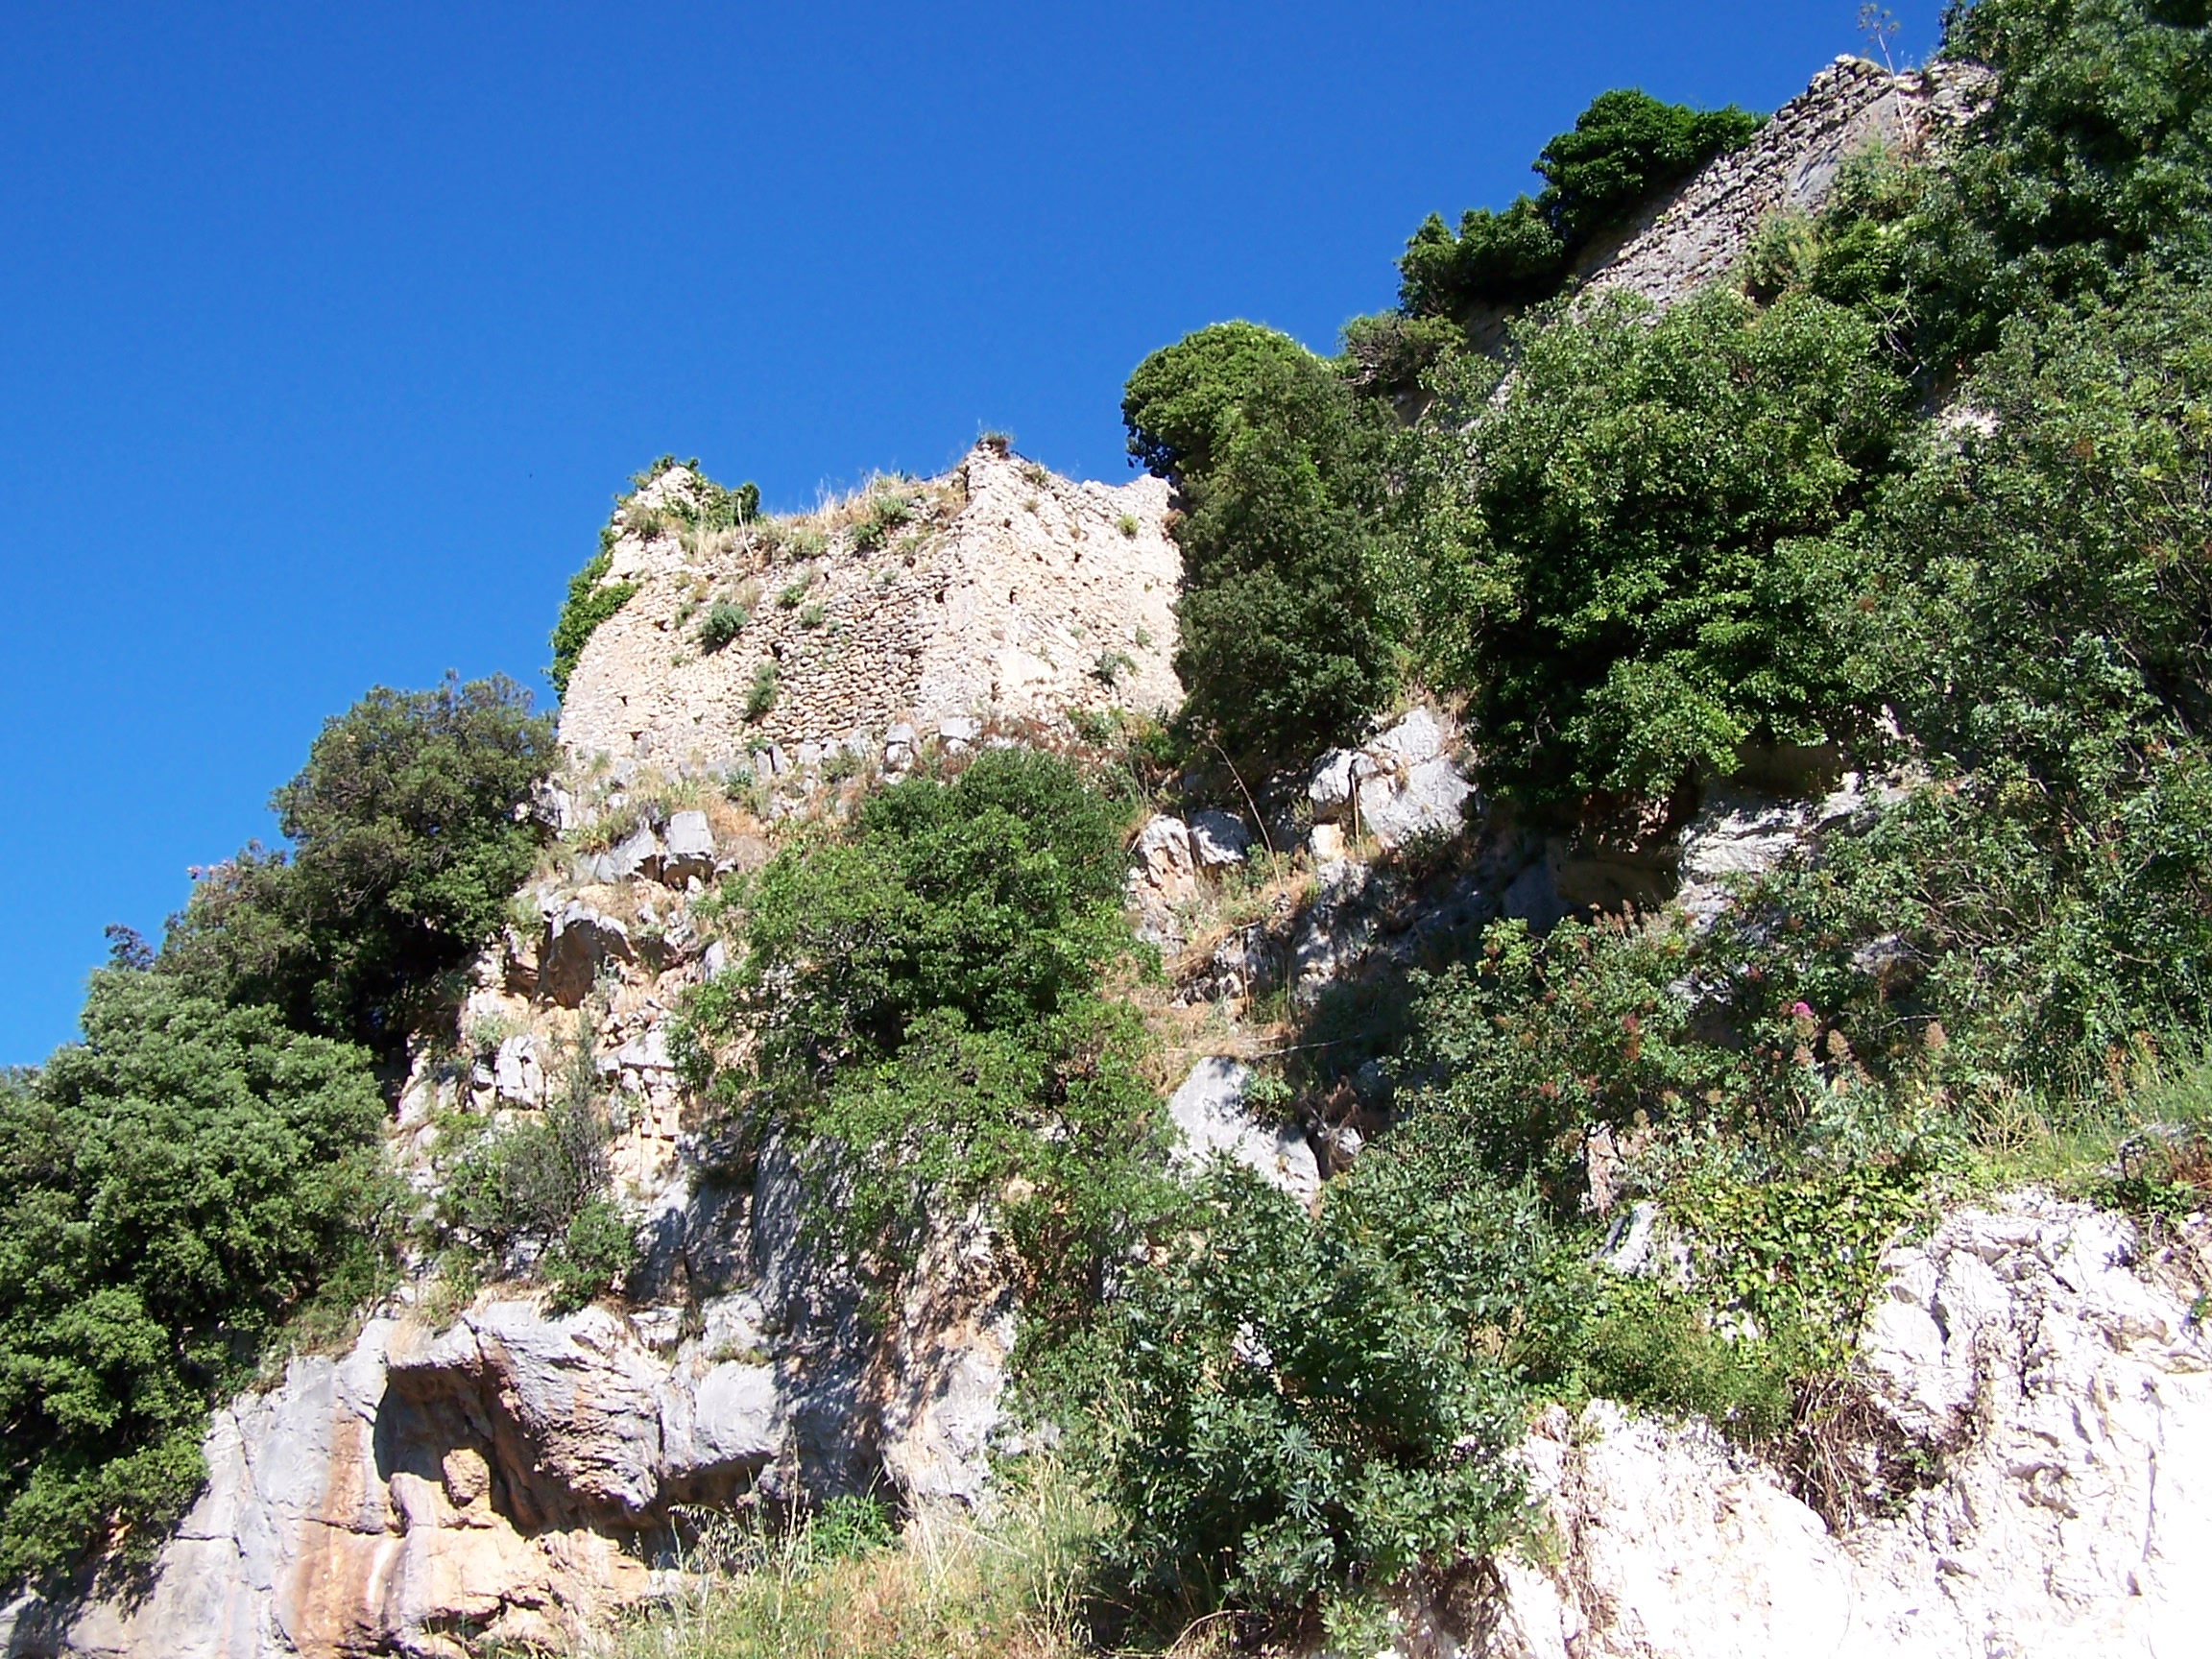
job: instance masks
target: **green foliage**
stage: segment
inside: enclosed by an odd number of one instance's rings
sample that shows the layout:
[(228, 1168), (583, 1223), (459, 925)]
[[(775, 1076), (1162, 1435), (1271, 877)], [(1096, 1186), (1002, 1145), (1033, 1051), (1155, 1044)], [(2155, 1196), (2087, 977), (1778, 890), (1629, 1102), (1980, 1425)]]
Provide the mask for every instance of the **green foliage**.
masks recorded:
[(699, 640), (702, 651), (708, 653), (717, 651), (738, 637), (750, 620), (750, 613), (746, 607), (733, 600), (721, 600), (709, 609), (699, 629)]
[(892, 531), (911, 520), (918, 505), (911, 495), (897, 492), (879, 492), (870, 496), (860, 517), (855, 520), (852, 532), (852, 543), (855, 551), (864, 554), (875, 552), (883, 545)]
[(1826, 301), (1795, 296), (1763, 311), (1727, 293), (1710, 292), (1653, 320), (1637, 302), (1618, 299), (1519, 329), (1517, 372), (1501, 400), (1483, 395), (1484, 378), (1438, 419), (1480, 461), (1437, 509), (1460, 513), (1457, 535), (1436, 549), (1428, 632), (1434, 680), (1474, 693), (1491, 779), (1542, 801), (1600, 791), (1660, 799), (1700, 774), (1731, 772), (1746, 739), (1806, 744), (1849, 734), (1860, 713), (1853, 669), (1829, 622), (1856, 591), (1853, 551), (1840, 538), (1870, 471), (1882, 468), (1901, 416), (1902, 387), (1873, 364), (1870, 325)]
[(464, 966), (501, 923), (508, 900), (533, 864), (541, 834), (525, 809), (554, 752), (549, 721), (530, 715), (528, 694), (501, 677), (410, 694), (375, 687), (344, 714), (326, 721), (301, 772), (271, 798), (292, 856), (251, 849), (204, 877), (165, 939), (159, 968), (231, 1004), (272, 1004), (294, 1028), (359, 1041), (383, 1054), (397, 1051), (410, 1023), (439, 1003), (442, 977)]
[(378, 1143), (384, 1109), (362, 1049), (286, 1029), (270, 1007), (227, 1007), (163, 973), (110, 969), (94, 974), (83, 1017), (84, 1044), (59, 1049), (42, 1072), (0, 1087), (0, 1573), (13, 1580), (63, 1572), (122, 1525), (128, 1555), (148, 1558), (204, 1479), (198, 1446), (210, 1404), (251, 1378), (262, 1348), (318, 1296), (343, 1304), (371, 1290), (382, 1265), (373, 1220), (388, 1200)]
[(1719, 155), (1742, 146), (1759, 130), (1760, 119), (1733, 106), (1710, 112), (1662, 103), (1631, 88), (1600, 93), (1569, 132), (1552, 137), (1533, 166), (1547, 183), (1538, 197), (1521, 196), (1504, 211), (1469, 210), (1455, 234), (1434, 213), (1416, 230), (1401, 259), (1401, 311), (1407, 316), (1461, 320), (1477, 308), (1534, 303), (1559, 291), (1577, 253), (1600, 232), (1624, 221), (1646, 199), (1697, 171)]
[(636, 1230), (617, 1203), (602, 1194), (586, 1200), (546, 1256), (542, 1271), (553, 1291), (551, 1306), (555, 1311), (564, 1311), (584, 1306), (608, 1291), (635, 1266), (638, 1254)]
[(1119, 812), (1065, 762), (1040, 752), (989, 750), (949, 784), (919, 775), (868, 798), (852, 836), (824, 835), (789, 845), (757, 875), (747, 895), (747, 954), (733, 981), (757, 1002), (781, 1055), (810, 1070), (850, 1057), (878, 1059), (900, 1051), (911, 1021), (928, 1010), (953, 1010), (981, 1031), (1013, 1029), (1051, 1016), (1094, 984), (1099, 965), (1121, 947)]
[(570, 580), (567, 595), (551, 636), (553, 661), (545, 671), (558, 700), (563, 698), (584, 647), (594, 631), (622, 608), (638, 589), (634, 581), (604, 581), (613, 560), (605, 546)]
[(748, 720), (758, 721), (774, 709), (778, 696), (779, 683), (777, 665), (772, 659), (764, 659), (757, 664), (747, 690), (743, 712)]
[(1934, 291), (1923, 352), (1931, 363), (1954, 362), (1994, 340), (2005, 318), (2039, 308), (2046, 296), (2066, 300), (2110, 291), (2142, 265), (2200, 282), (2212, 276), (2212, 139), (2203, 115), (2212, 80), (2212, 20), (2191, 0), (1984, 0), (1951, 16), (1944, 54), (1987, 63), (1999, 77), (1993, 106), (1947, 172), (1931, 180), (1934, 195), (1922, 214), (1925, 247), (1911, 271), (1915, 286)]
[(2153, 283), (2113, 308), (2092, 303), (2075, 316), (2012, 325), (1969, 386), (1976, 424), (1928, 432), (1879, 522), (1884, 582), (1900, 591), (1884, 675), (1911, 729), (1969, 765), (2008, 758), (2056, 790), (2104, 790), (2146, 766), (2148, 731), (2203, 732), (2212, 698), (2212, 589), (2203, 556), (2212, 529), (2212, 298)]
[(636, 1262), (636, 1230), (611, 1194), (607, 1120), (600, 1101), (588, 1016), (582, 1015), (554, 1095), (541, 1113), (501, 1122), (459, 1113), (442, 1120), (439, 1148), (441, 1177), (427, 1242), (505, 1267), (532, 1259), (560, 1310), (581, 1306), (610, 1289)]
[(1174, 665), (1188, 692), (1184, 720), (1235, 751), (1283, 757), (1298, 756), (1344, 735), (1388, 692), (1394, 669), (1390, 637), (1371, 575), (1373, 518), (1361, 506), (1382, 490), (1379, 462), (1391, 418), (1353, 395), (1329, 366), (1282, 335), (1241, 323), (1214, 325), (1151, 355), (1130, 377), (1122, 407), (1131, 453), (1176, 486), (1186, 510), (1173, 530), (1184, 556), (1185, 590), (1177, 608), (1181, 633)]
[(1102, 965), (1130, 948), (1119, 911), (1122, 813), (1069, 762), (1037, 751), (987, 750), (949, 783), (921, 774), (868, 797), (852, 827), (794, 841), (730, 897), (744, 913), (744, 954), (736, 969), (698, 990), (688, 1006), (682, 1046), (695, 1056), (726, 1045), (744, 1022), (757, 1034), (755, 1061), (715, 1085), (759, 1133), (791, 1128), (834, 1204), (841, 1241), (894, 1268), (911, 1259), (935, 1220), (987, 1200), (1049, 1339), (1056, 1310), (1078, 1324), (1111, 1263), (1155, 1213), (1157, 1099), (1141, 1078), (1143, 1028), (1131, 1011), (1097, 998)]
[(1544, 1322), (1565, 1261), (1523, 1200), (1479, 1182), (1435, 1183), (1399, 1160), (1366, 1158), (1332, 1186), (1313, 1222), (1287, 1197), (1234, 1166), (1217, 1171), (1187, 1214), (1188, 1228), (1165, 1261), (1133, 1279), (1118, 1318), (1120, 1378), (1115, 1392), (1128, 1422), (1112, 1454), (1113, 1497), (1126, 1527), (1123, 1558), (1141, 1595), (1202, 1611), (1219, 1603), (1290, 1612), (1333, 1592), (1382, 1588), (1418, 1564), (1446, 1570), (1501, 1543), (1520, 1522), (1521, 1490), (1503, 1454), (1523, 1433), (1523, 1398), (1509, 1358), (1519, 1333)]

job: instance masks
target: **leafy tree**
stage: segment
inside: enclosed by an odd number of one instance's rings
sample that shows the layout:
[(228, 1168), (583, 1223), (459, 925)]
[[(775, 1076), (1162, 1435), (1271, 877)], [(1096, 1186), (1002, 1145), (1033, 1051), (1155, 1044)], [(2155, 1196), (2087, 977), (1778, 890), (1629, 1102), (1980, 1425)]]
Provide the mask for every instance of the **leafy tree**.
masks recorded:
[(84, 1044), (60, 1049), (37, 1076), (0, 1088), (0, 1570), (13, 1577), (60, 1573), (120, 1527), (129, 1551), (150, 1555), (204, 1476), (198, 1447), (210, 1403), (245, 1382), (271, 1334), (318, 1296), (342, 1304), (370, 1288), (378, 1262), (373, 1222), (385, 1199), (379, 1136), (385, 1113), (363, 1050), (287, 1029), (272, 1008), (224, 1006), (164, 974), (109, 969), (94, 974), (83, 1019)]
[(1389, 415), (1355, 397), (1331, 367), (1280, 334), (1239, 323), (1213, 325), (1151, 355), (1132, 373), (1122, 404), (1131, 453), (1176, 486), (1186, 510), (1174, 528), (1186, 569), (1176, 669), (1187, 690), (1186, 722), (1236, 751), (1276, 757), (1296, 755), (1347, 734), (1386, 696), (1394, 671), (1392, 642), (1372, 575), (1374, 521), (1369, 503), (1382, 486), (1379, 461), (1391, 435)]
[(1810, 279), (1813, 290), (1883, 319), (1900, 358), (1923, 383), (1947, 387), (1998, 341), (2008, 319), (2044, 317), (2089, 298), (2114, 299), (2149, 276), (2200, 283), (2212, 274), (2212, 141), (2203, 113), (2212, 77), (2212, 21), (2199, 0), (1981, 0), (1949, 11), (1942, 58), (1984, 64), (1997, 71), (1986, 108), (1940, 156), (1908, 166), (1887, 159), (1860, 170), (1862, 188), (1841, 188), (1821, 214)]
[(360, 1041), (384, 1053), (397, 1048), (410, 1022), (435, 1003), (440, 977), (466, 964), (494, 928), (536, 854), (540, 832), (526, 811), (533, 787), (552, 762), (551, 724), (530, 714), (528, 694), (501, 677), (414, 693), (375, 688), (319, 733), (304, 769), (271, 799), (293, 854), (248, 851), (203, 880), (166, 939), (158, 967), (235, 1004), (273, 1004), (295, 1028)]

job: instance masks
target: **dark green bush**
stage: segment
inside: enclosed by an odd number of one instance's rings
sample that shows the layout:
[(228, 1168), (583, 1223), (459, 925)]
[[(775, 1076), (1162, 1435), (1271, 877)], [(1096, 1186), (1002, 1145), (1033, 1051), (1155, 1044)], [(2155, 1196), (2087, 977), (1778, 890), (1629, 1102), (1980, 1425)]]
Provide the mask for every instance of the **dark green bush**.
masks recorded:
[(1470, 209), (1455, 233), (1432, 213), (1416, 231), (1400, 261), (1402, 313), (1461, 321), (1478, 308), (1529, 304), (1558, 293), (1577, 254), (1597, 234), (1624, 222), (1649, 196), (1687, 178), (1722, 153), (1742, 146), (1758, 131), (1761, 119), (1734, 106), (1709, 112), (1662, 103), (1635, 89), (1617, 89), (1599, 95), (1570, 132), (1553, 136), (1533, 166), (1547, 183), (1537, 197), (1521, 196), (1505, 210)]
[(0, 1573), (12, 1580), (66, 1571), (121, 1527), (127, 1556), (149, 1558), (204, 1479), (199, 1444), (210, 1405), (251, 1379), (264, 1345), (320, 1297), (341, 1310), (373, 1289), (383, 1265), (376, 1220), (388, 1201), (379, 1137), (385, 1114), (365, 1051), (286, 1029), (271, 1007), (227, 1007), (160, 972), (110, 970), (94, 974), (83, 1017), (84, 1043), (58, 1050), (41, 1073), (0, 1086)]
[(1382, 489), (1380, 459), (1390, 438), (1388, 415), (1353, 396), (1330, 366), (1286, 338), (1245, 323), (1206, 328), (1146, 359), (1131, 376), (1122, 404), (1131, 453), (1176, 485), (1185, 512), (1173, 527), (1186, 570), (1175, 667), (1188, 693), (1183, 718), (1196, 731), (1242, 754), (1290, 758), (1346, 735), (1386, 696), (1393, 682), (1393, 653), (1373, 574), (1375, 521), (1365, 504)]
[(1880, 614), (1889, 650), (1882, 677), (1911, 730), (1966, 765), (2014, 760), (2055, 790), (2103, 790), (2116, 781), (2110, 769), (2140, 770), (2153, 733), (2203, 732), (2212, 707), (2212, 595), (2201, 550), (2212, 542), (2212, 301), (2202, 291), (2152, 284), (2114, 307), (2092, 303), (2072, 317), (2014, 324), (1965, 390), (1973, 420), (1929, 430), (1876, 524), (1883, 583), (1901, 598)]
[(1526, 1203), (1477, 1180), (1440, 1187), (1397, 1160), (1375, 1158), (1332, 1186), (1318, 1220), (1241, 1169), (1223, 1168), (1184, 1214), (1187, 1229), (1149, 1271), (1134, 1276), (1118, 1315), (1119, 1380), (1113, 1394), (1128, 1422), (1112, 1454), (1112, 1490), (1126, 1529), (1124, 1562), (1142, 1595), (1196, 1612), (1221, 1603), (1287, 1613), (1346, 1591), (1381, 1590), (1419, 1564), (1444, 1571), (1501, 1543), (1520, 1523), (1521, 1485), (1503, 1455), (1523, 1432), (1524, 1397), (1511, 1358), (1523, 1333), (1551, 1324), (1551, 1287), (1566, 1262)]
[(881, 1058), (899, 1051), (914, 1018), (933, 1010), (954, 1010), (978, 1030), (1015, 1030), (1051, 1016), (1094, 985), (1100, 964), (1122, 948), (1120, 810), (1087, 785), (1070, 765), (1042, 752), (988, 750), (949, 784), (919, 775), (870, 797), (852, 836), (823, 836), (788, 847), (757, 875), (747, 896), (746, 957), (736, 979), (772, 1022), (781, 1058), (811, 1069), (850, 1058)]
[(849, 1247), (895, 1268), (909, 1261), (934, 1222), (986, 1201), (1040, 1319), (1041, 1344), (1076, 1326), (1101, 1292), (1107, 1267), (1156, 1214), (1158, 1100), (1141, 1076), (1144, 1031), (1133, 1011), (1098, 999), (1102, 966), (1132, 947), (1119, 909), (1122, 808), (1090, 785), (1070, 763), (1038, 751), (988, 749), (949, 783), (921, 774), (869, 797), (853, 827), (791, 844), (732, 896), (744, 914), (744, 953), (738, 967), (694, 994), (679, 1046), (699, 1060), (749, 1023), (758, 1039), (754, 1063), (715, 1083), (756, 1132), (794, 1130), (836, 1214), (833, 1230)]
[(252, 848), (204, 877), (168, 932), (158, 967), (233, 1004), (273, 1004), (295, 1029), (358, 1040), (383, 1055), (397, 1051), (409, 1025), (440, 1003), (443, 977), (467, 964), (499, 925), (508, 900), (531, 867), (541, 834), (527, 810), (534, 786), (552, 762), (551, 723), (530, 714), (528, 694), (501, 677), (409, 694), (376, 687), (319, 733), (303, 770), (271, 799), (293, 854), (265, 854)]

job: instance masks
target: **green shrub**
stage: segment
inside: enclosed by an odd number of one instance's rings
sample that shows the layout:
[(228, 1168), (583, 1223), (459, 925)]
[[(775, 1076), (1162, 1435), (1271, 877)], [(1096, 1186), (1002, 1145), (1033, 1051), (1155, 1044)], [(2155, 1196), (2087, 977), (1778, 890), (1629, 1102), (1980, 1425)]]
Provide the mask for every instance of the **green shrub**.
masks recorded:
[(752, 721), (758, 721), (774, 709), (778, 694), (778, 672), (774, 661), (765, 659), (757, 664), (748, 689), (744, 706), (746, 718)]
[(820, 602), (811, 602), (804, 607), (800, 612), (797, 619), (800, 627), (806, 630), (814, 630), (823, 626), (827, 618), (826, 607)]
[(1633, 89), (1617, 89), (1599, 95), (1568, 132), (1553, 136), (1533, 166), (1547, 183), (1537, 198), (1523, 196), (1502, 213), (1480, 208), (1464, 213), (1456, 235), (1433, 213), (1412, 236), (1401, 260), (1401, 310), (1408, 316), (1460, 319), (1477, 307), (1530, 303), (1557, 293), (1577, 252), (1599, 233), (1624, 221), (1646, 199), (1696, 172), (1719, 154), (1741, 147), (1757, 132), (1762, 120), (1733, 106), (1710, 112), (1664, 104)]
[(1901, 598), (1877, 614), (1887, 644), (1882, 676), (1910, 730), (1966, 764), (2014, 760), (2054, 790), (2103, 790), (2143, 766), (2150, 733), (2204, 732), (2212, 702), (2212, 599), (2194, 550), (2212, 543), (2212, 444), (2204, 425), (2212, 397), (2212, 298), (2152, 283), (2112, 308), (2092, 302), (2075, 317), (2013, 324), (1966, 389), (1986, 426), (1927, 432), (1876, 524), (1882, 584)]
[(58, 1050), (41, 1072), (0, 1085), (0, 1573), (12, 1582), (67, 1572), (120, 1527), (127, 1556), (150, 1559), (204, 1478), (199, 1445), (210, 1406), (251, 1380), (264, 1348), (320, 1297), (343, 1309), (373, 1290), (385, 1268), (380, 1218), (390, 1199), (379, 1148), (384, 1111), (367, 1053), (357, 1047), (287, 1030), (270, 1007), (227, 1007), (160, 972), (111, 970), (94, 974), (83, 1017), (84, 1043)]
[(780, 853), (756, 878), (748, 893), (747, 957), (733, 980), (757, 998), (779, 1051), (806, 1070), (855, 1053), (878, 1058), (901, 1048), (909, 1021), (931, 1009), (955, 1009), (980, 1029), (1004, 1029), (1048, 1016), (1086, 986), (1125, 937), (1117, 903), (1122, 876), (1118, 813), (1065, 763), (1027, 750), (988, 751), (949, 785), (919, 775), (870, 797), (861, 809), (857, 834), (803, 841)]
[(856, 552), (863, 554), (873, 553), (882, 546), (893, 530), (909, 521), (914, 516), (917, 504), (911, 496), (900, 493), (880, 492), (871, 496), (852, 531), (852, 545)]
[(1504, 1454), (1523, 1434), (1523, 1395), (1511, 1361), (1522, 1334), (1554, 1323), (1553, 1286), (1567, 1261), (1525, 1203), (1479, 1182), (1433, 1184), (1393, 1159), (1365, 1159), (1330, 1187), (1318, 1219), (1240, 1169), (1223, 1168), (1183, 1214), (1181, 1237), (1149, 1270), (1134, 1275), (1117, 1317), (1119, 1372), (1113, 1393), (1128, 1419), (1112, 1451), (1111, 1492), (1126, 1529), (1121, 1555), (1140, 1596), (1199, 1613), (1220, 1603), (1286, 1613), (1347, 1592), (1382, 1590), (1418, 1565), (1445, 1572), (1506, 1541), (1521, 1522), (1521, 1482)]
[(1485, 375), (1437, 416), (1436, 443), (1469, 447), (1480, 464), (1429, 511), (1465, 521), (1464, 540), (1439, 547), (1425, 629), (1433, 682), (1472, 691), (1490, 780), (1538, 801), (1566, 801), (1597, 791), (1661, 799), (1698, 775), (1731, 773), (1746, 740), (1810, 744), (1852, 735), (1871, 719), (1863, 680), (1832, 620), (1859, 594), (1859, 553), (1847, 531), (1869, 476), (1884, 469), (1902, 412), (1902, 386), (1874, 364), (1870, 325), (1811, 297), (1791, 297), (1766, 310), (1712, 290), (1653, 320), (1638, 302), (1618, 299), (1520, 328), (1518, 370), (1501, 399), (1484, 395)]
[(553, 1292), (551, 1306), (556, 1312), (583, 1307), (610, 1291), (636, 1264), (638, 1254), (636, 1231), (618, 1204), (603, 1194), (586, 1200), (544, 1258), (541, 1270)]
[(566, 687), (585, 646), (594, 631), (621, 609), (636, 592), (637, 585), (627, 581), (608, 582), (604, 580), (611, 565), (611, 553), (604, 548), (570, 580), (567, 596), (551, 636), (553, 661), (545, 671), (557, 698), (565, 698)]
[(717, 651), (738, 637), (750, 620), (750, 613), (744, 606), (729, 599), (718, 602), (709, 609), (698, 631), (701, 650), (707, 653)]
[(835, 1192), (833, 1232), (853, 1250), (896, 1267), (910, 1260), (935, 1220), (989, 1201), (1046, 1344), (1100, 1294), (1106, 1269), (1156, 1212), (1158, 1101), (1142, 1079), (1143, 1027), (1132, 1011), (1097, 998), (1102, 965), (1131, 947), (1119, 910), (1122, 813), (1065, 760), (1025, 749), (987, 750), (949, 783), (919, 775), (868, 797), (850, 830), (825, 830), (787, 846), (733, 896), (745, 916), (740, 964), (693, 995), (682, 1042), (700, 1083), (699, 1057), (726, 1046), (742, 1026), (757, 1037), (752, 1064), (714, 1084), (756, 1133), (776, 1125), (794, 1130), (825, 1192)]
[(293, 1027), (360, 1041), (385, 1056), (397, 1051), (411, 1023), (439, 1005), (449, 990), (441, 980), (467, 964), (502, 924), (509, 899), (534, 863), (541, 833), (527, 810), (535, 785), (553, 761), (551, 723), (530, 714), (528, 694), (501, 677), (410, 694), (377, 687), (324, 726), (301, 771), (270, 803), (293, 849), (289, 858), (252, 848), (200, 880), (184, 911), (170, 924), (159, 966), (228, 1002), (273, 1004)]

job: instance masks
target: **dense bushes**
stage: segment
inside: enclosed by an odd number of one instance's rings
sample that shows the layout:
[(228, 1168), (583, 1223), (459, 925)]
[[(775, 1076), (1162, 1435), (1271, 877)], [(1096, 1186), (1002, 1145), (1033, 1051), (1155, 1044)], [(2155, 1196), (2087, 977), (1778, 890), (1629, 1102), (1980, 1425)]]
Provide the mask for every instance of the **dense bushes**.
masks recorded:
[(1440, 493), (1460, 492), (1471, 536), (1436, 549), (1427, 637), (1433, 679), (1473, 694), (1492, 781), (1542, 802), (1603, 792), (1660, 799), (1699, 775), (1729, 773), (1747, 739), (1808, 744), (1846, 735), (1863, 719), (1863, 695), (1831, 617), (1860, 591), (1845, 527), (1870, 474), (1883, 469), (1902, 411), (1902, 387), (1873, 362), (1870, 325), (1812, 297), (1791, 297), (1765, 310), (1717, 291), (1653, 318), (1624, 299), (1528, 324), (1518, 333), (1516, 373), (1501, 398), (1486, 394), (1487, 377), (1437, 414), (1472, 460)]
[(468, 963), (491, 933), (535, 857), (541, 832), (527, 811), (533, 786), (552, 762), (551, 725), (530, 714), (528, 694), (501, 677), (409, 694), (377, 687), (319, 733), (303, 771), (271, 799), (292, 851), (289, 857), (250, 849), (202, 880), (169, 930), (158, 966), (227, 1002), (272, 1004), (295, 1029), (357, 1040), (384, 1056), (397, 1050), (410, 1023), (437, 1001), (440, 978)]
[(144, 1559), (195, 1494), (204, 1473), (198, 1449), (209, 1402), (251, 1378), (263, 1342), (319, 1295), (339, 1310), (372, 1287), (379, 1260), (374, 1224), (386, 1202), (379, 1142), (383, 1107), (361, 1049), (288, 1029), (269, 1006), (226, 1007), (164, 972), (117, 969), (95, 974), (83, 1017), (84, 1044), (60, 1049), (40, 1074), (0, 1090), (0, 1560), (10, 1579), (64, 1570), (117, 1527), (129, 1553)]
[(744, 954), (737, 971), (702, 988), (689, 1007), (685, 1038), (695, 1081), (742, 1019), (757, 1022), (757, 1057), (714, 1085), (752, 1135), (794, 1132), (821, 1180), (835, 1182), (845, 1242), (886, 1262), (909, 1259), (930, 1223), (988, 1195), (1012, 1258), (1043, 1302), (1085, 1303), (1118, 1247), (1154, 1211), (1140, 1152), (1151, 1142), (1159, 1107), (1141, 1076), (1142, 1026), (1130, 1010), (1099, 999), (1102, 968), (1131, 947), (1119, 910), (1122, 811), (1063, 759), (1029, 750), (991, 750), (948, 782), (921, 774), (870, 797), (849, 833), (826, 831), (788, 846), (731, 897), (743, 915)]

